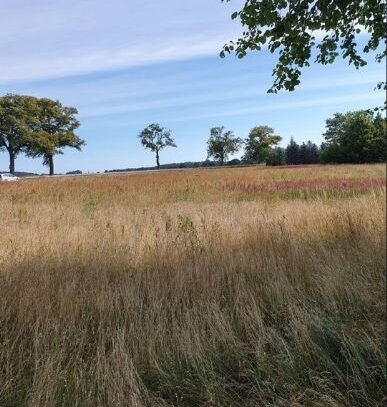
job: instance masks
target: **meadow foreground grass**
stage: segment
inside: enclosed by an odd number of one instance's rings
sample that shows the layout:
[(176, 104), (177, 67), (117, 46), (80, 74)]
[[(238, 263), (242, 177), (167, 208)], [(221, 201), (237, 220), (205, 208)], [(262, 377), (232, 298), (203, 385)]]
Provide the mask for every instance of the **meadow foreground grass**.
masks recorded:
[(247, 168), (127, 175), (25, 180), (17, 184), (0, 185), (0, 392), (0, 406), (242, 406), (382, 406), (385, 387), (385, 165), (364, 166), (320, 166), (300, 168)]

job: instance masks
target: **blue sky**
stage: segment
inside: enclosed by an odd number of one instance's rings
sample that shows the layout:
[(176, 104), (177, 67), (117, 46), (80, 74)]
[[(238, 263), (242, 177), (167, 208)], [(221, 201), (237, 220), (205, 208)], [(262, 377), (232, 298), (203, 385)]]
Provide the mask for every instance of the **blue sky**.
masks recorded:
[[(113, 0), (109, 2), (102, 0), (1, 0), (0, 5), (0, 94), (11, 92), (58, 99), (65, 104), (78, 107), (81, 124), (78, 133), (88, 144), (81, 153), (67, 149), (64, 155), (56, 157), (56, 171), (63, 172), (78, 169), (85, 171), (103, 171), (107, 169), (154, 165), (154, 158), (151, 152), (143, 150), (136, 136), (148, 123), (157, 122), (171, 130), (178, 145), (177, 149), (163, 150), (161, 157), (161, 163), (201, 160), (206, 159), (206, 141), (211, 127), (222, 125), (244, 138), (251, 127), (262, 124), (269, 125), (282, 137), (284, 146), (292, 136), (299, 142), (309, 139), (321, 143), (325, 120), (335, 112), (372, 107), (383, 103), (384, 93), (374, 91), (375, 84), (386, 76), (384, 66), (371, 61), (367, 67), (358, 71), (343, 62), (326, 67), (314, 65), (304, 72), (301, 86), (293, 93), (282, 92), (276, 95), (265, 93), (271, 84), (275, 56), (265, 51), (240, 60), (231, 57), (220, 59), (218, 54), (224, 43), (235, 38), (240, 30), (239, 22), (231, 21), (230, 15), (242, 2), (238, 0), (223, 5), (219, 0)], [(20, 156), (17, 160), (17, 170), (46, 172), (40, 159), (30, 159)], [(0, 170), (8, 167), (8, 159), (4, 153), (0, 153)]]

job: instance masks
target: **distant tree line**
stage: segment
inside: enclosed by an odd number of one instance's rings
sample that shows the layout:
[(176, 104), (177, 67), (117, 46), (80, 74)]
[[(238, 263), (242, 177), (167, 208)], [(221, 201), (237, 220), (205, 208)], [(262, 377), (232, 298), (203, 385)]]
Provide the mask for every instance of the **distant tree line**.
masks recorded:
[(361, 163), (386, 161), (387, 152), (386, 124), (387, 120), (380, 113), (376, 114), (372, 111), (356, 111), (343, 114), (337, 113), (326, 121), (326, 131), (324, 134), (325, 141), (321, 147), (321, 161), (325, 163), (331, 162), (338, 163)]
[[(362, 110), (346, 113), (336, 113), (333, 117), (326, 120), (326, 130), (323, 136), (325, 141), (319, 146), (310, 141), (299, 144), (292, 138), (286, 147), (278, 146), (283, 137), (275, 134), (274, 129), (268, 126), (254, 126), (244, 140), (222, 126), (212, 128), (207, 143), (207, 158), (204, 162), (185, 163), (165, 165), (160, 165), (160, 152), (167, 147), (177, 147), (170, 131), (155, 123), (149, 125), (138, 136), (143, 147), (155, 153), (156, 169), (167, 168), (203, 167), (244, 164), (291, 165), (325, 163), (369, 163), (386, 161), (387, 157), (386, 118), (372, 110)], [(86, 144), (75, 132), (80, 124), (76, 117), (77, 108), (63, 106), (58, 100), (11, 94), (0, 97), (0, 149), (9, 152), (9, 171), (15, 174), (15, 161), (18, 155), (24, 154), (30, 157), (42, 157), (44, 164), (48, 166), (50, 175), (54, 175), (54, 156), (62, 153), (65, 146), (79, 150)], [(239, 152), (243, 148), (242, 158), (229, 161), (229, 157)]]
[(9, 172), (15, 174), (15, 161), (18, 155), (24, 154), (30, 157), (42, 157), (44, 164), (48, 166), (50, 175), (54, 175), (54, 157), (58, 154), (63, 154), (64, 147), (70, 147), (79, 150), (85, 145), (84, 141), (74, 133), (81, 123), (76, 119), (77, 109), (63, 106), (59, 101), (46, 98), (39, 98), (22, 95), (8, 94), (0, 98), (0, 150), (7, 150), (9, 157)]
[[(324, 163), (369, 163), (387, 161), (386, 119), (371, 109), (344, 113), (336, 113), (333, 118), (326, 119), (326, 131), (323, 135), (325, 141), (319, 146), (310, 140), (298, 144), (293, 137), (285, 148), (277, 145), (282, 141), (282, 137), (275, 134), (274, 129), (268, 126), (254, 126), (244, 140), (236, 136), (233, 131), (227, 130), (223, 127), (211, 127), (209, 138), (207, 142), (207, 160), (202, 162), (173, 164), (160, 166), (159, 154), (162, 149), (169, 146), (177, 147), (170, 130), (163, 128), (158, 124), (151, 124), (138, 135), (143, 146), (156, 153), (156, 168), (169, 168), (204, 167), (219, 165), (267, 164), (272, 166), (285, 165), (298, 165)], [(228, 160), (230, 156), (239, 152), (244, 149), (241, 159)]]
[[(219, 167), (219, 163), (215, 161), (211, 160), (205, 160), (203, 161), (191, 161), (161, 164), (160, 165), (159, 169), (165, 170), (172, 169), (197, 168), (210, 168)], [(145, 166), (147, 167), (141, 166), (143, 167), (131, 167), (119, 169), (105, 170), (105, 173), (127, 172), (138, 171), (153, 171), (157, 169), (157, 166)], [(230, 166), (245, 165), (239, 159), (234, 159), (226, 162), (224, 165), (226, 166)]]
[(257, 126), (252, 129), (245, 140), (235, 136), (232, 131), (225, 131), (223, 127), (218, 127), (211, 129), (207, 150), (208, 156), (218, 161), (219, 165), (223, 165), (230, 154), (236, 154), (244, 145), (244, 153), (239, 163), (243, 164), (290, 165), (325, 163), (365, 163), (382, 162), (387, 160), (387, 154), (386, 119), (382, 115), (371, 110), (362, 110), (346, 113), (336, 113), (333, 118), (326, 119), (326, 131), (323, 135), (325, 141), (319, 146), (311, 141), (303, 142), (299, 144), (292, 138), (286, 147), (277, 146), (283, 138), (274, 134), (273, 128), (266, 126)]

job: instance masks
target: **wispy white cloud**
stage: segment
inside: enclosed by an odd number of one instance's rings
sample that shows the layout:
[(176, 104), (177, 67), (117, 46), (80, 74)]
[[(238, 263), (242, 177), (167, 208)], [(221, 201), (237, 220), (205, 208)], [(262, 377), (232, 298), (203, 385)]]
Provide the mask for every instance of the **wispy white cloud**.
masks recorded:
[(167, 0), (161, 2), (157, 0), (117, 0), (110, 2), (103, 0), (67, 0), (53, 2), (22, 0), (7, 1), (0, 6), (1, 23), (0, 28), (0, 49), (2, 56), (0, 67), (0, 83), (60, 77), (145, 65), (159, 62), (184, 59), (217, 53), (225, 42), (234, 36), (238, 28), (229, 20), (231, 5), (223, 5), (215, 0)]
[(253, 115), (262, 112), (271, 112), (288, 110), (316, 108), (327, 106), (351, 105), (351, 104), (359, 102), (367, 102), (380, 103), (382, 100), (380, 93), (355, 93), (338, 96), (322, 97), (311, 99), (301, 100), (267, 104), (251, 103), (245, 103), (243, 107), (241, 107), (237, 104), (225, 107), (223, 106), (221, 110), (215, 109), (210, 112), (203, 112), (191, 114), (181, 115), (172, 118), (168, 118), (168, 122), (182, 122), (192, 120), (196, 120), (208, 118), (232, 117), (236, 117), (244, 115)]
[[(98, 89), (90, 89), (89, 97), (92, 96), (93, 103), (88, 100), (78, 105), (82, 117), (88, 117), (105, 116), (137, 112), (152, 111), (156, 109), (180, 109), (184, 107), (208, 105), (215, 106), (219, 103), (222, 107), (227, 103), (244, 103), (252, 101), (255, 105), (262, 102), (267, 88), (264, 84), (260, 84), (256, 72), (249, 71), (237, 78), (216, 78), (210, 73), (205, 77), (196, 78), (194, 72), (188, 72), (191, 77), (190, 83), (188, 74), (182, 76), (176, 81), (163, 77), (159, 78), (160, 83), (151, 83), (149, 87), (145, 82), (137, 83), (138, 89), (130, 87), (130, 92), (124, 89), (126, 84), (122, 84), (122, 92), (115, 93), (117, 86), (113, 85), (113, 91), (108, 84), (104, 83), (105, 96), (99, 99), (94, 96)], [(349, 88), (353, 88), (354, 83), (358, 86), (369, 85), (369, 91), (373, 88), (382, 72), (378, 70), (369, 70), (360, 76), (357, 71), (346, 75), (341, 74), (331, 75), (328, 81), (320, 81), (315, 78), (306, 79), (296, 94), (302, 98), (314, 98), (316, 90), (321, 92)], [(268, 109), (266, 99), (261, 109)], [(369, 93), (373, 97), (380, 97), (378, 93)], [(281, 104), (276, 104), (273, 108), (280, 108)], [(320, 92), (317, 102), (322, 95), (323, 96)], [(276, 99), (280, 98), (279, 94)]]
[(33, 58), (25, 60), (20, 59), (19, 64), (14, 66), (15, 60), (7, 61), (0, 67), (0, 82), (6, 83), (23, 80), (22, 81), (54, 78), (125, 68), (129, 68), (161, 62), (179, 60), (213, 54), (219, 49), (219, 44), (222, 44), (221, 38), (213, 38), (209, 40), (193, 37), (191, 38), (186, 38), (182, 41), (177, 41), (173, 46), (158, 43), (137, 48), (133, 47), (97, 51), (74, 56), (70, 55), (51, 59), (44, 59)]

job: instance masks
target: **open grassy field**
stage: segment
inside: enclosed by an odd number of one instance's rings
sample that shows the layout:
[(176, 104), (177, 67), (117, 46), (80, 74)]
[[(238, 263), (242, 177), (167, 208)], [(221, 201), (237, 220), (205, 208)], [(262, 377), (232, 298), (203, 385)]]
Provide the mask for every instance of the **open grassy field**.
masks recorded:
[(352, 165), (287, 168), (239, 168), (71, 178), (35, 179), (0, 185), (0, 406), (126, 406), (131, 407), (160, 406), (341, 406), (349, 407), (382, 406), (385, 388), (385, 165)]

